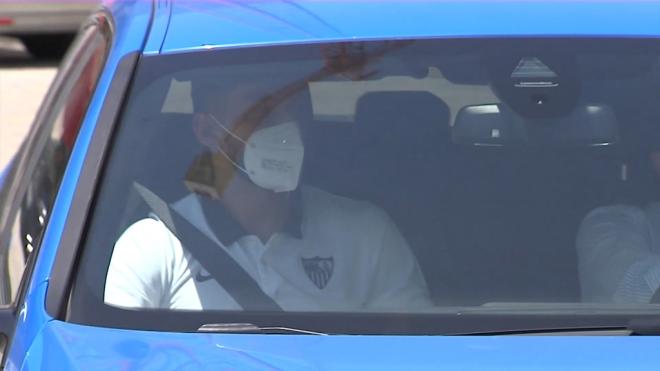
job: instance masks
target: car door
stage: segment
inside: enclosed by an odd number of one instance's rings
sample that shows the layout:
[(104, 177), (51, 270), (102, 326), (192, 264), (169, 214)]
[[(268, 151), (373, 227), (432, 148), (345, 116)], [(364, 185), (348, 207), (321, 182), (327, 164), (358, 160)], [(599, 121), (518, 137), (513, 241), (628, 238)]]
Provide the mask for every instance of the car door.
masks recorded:
[(0, 331), (4, 336), (3, 350), (14, 329), (16, 312), (20, 307), (40, 245), (42, 235), (49, 222), (50, 212), (56, 199), (59, 188), (81, 124), (107, 56), (112, 35), (109, 19), (103, 12), (93, 16), (81, 29), (72, 47), (62, 63), (58, 73), (44, 100), (28, 135), (18, 152), (3, 173), (3, 185), (0, 189)]

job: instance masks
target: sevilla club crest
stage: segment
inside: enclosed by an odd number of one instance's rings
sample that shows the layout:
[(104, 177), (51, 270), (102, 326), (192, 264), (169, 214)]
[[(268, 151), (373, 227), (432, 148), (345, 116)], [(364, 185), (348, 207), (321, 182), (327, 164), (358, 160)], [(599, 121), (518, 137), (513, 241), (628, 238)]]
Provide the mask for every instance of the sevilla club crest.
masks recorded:
[(330, 280), (333, 274), (334, 266), (334, 258), (330, 257), (324, 258), (319, 256), (312, 258), (301, 258), (302, 265), (309, 279), (320, 289), (324, 288)]

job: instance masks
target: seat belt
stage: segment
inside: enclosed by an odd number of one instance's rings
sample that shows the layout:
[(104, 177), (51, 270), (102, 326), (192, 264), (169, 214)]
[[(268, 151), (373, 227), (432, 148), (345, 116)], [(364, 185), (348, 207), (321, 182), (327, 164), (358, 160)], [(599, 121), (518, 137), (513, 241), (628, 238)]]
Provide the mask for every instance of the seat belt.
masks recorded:
[(170, 208), (168, 204), (150, 190), (135, 181), (134, 186), (139, 194), (153, 212), (180, 241), (182, 245), (202, 266), (232, 297), (244, 310), (275, 311), (282, 311), (281, 307), (259, 287), (257, 283), (225, 250), (178, 213)]

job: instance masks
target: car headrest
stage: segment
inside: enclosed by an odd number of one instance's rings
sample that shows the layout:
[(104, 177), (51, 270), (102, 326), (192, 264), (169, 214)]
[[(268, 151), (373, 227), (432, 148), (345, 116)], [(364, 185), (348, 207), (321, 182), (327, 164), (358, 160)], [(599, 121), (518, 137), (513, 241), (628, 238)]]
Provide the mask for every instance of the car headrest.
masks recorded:
[(184, 196), (188, 192), (184, 185), (184, 179), (189, 167), (193, 162), (194, 158), (205, 150), (196, 138), (192, 129), (193, 114), (178, 114), (170, 113), (157, 115), (149, 119), (151, 128), (146, 155), (139, 162), (135, 162), (135, 166), (138, 170), (136, 180), (140, 183), (157, 192), (160, 196), (172, 201)]
[(452, 132), (452, 138), (455, 143), (474, 145), (491, 145), (522, 144), (527, 142), (527, 135), (523, 124), (520, 118), (515, 115), (509, 110), (504, 109), (498, 104), (467, 106), (462, 108), (457, 115), (456, 119)]
[(458, 114), (452, 130), (452, 138), (455, 143), (474, 145), (552, 145), (595, 146), (612, 145), (618, 142), (619, 138), (618, 124), (613, 111), (609, 106), (597, 104), (579, 105), (567, 115), (555, 118), (524, 118), (502, 104), (468, 106), (461, 109)]
[[(619, 133), (618, 124), (613, 110), (607, 105), (595, 105), (581, 105), (565, 117), (557, 120), (556, 128), (552, 131), (554, 135), (543, 136), (536, 139), (541, 142), (575, 145), (585, 145), (590, 146), (613, 145), (619, 141)], [(544, 119), (542, 120), (529, 120), (527, 124), (529, 127), (534, 125), (543, 127), (548, 124), (552, 125), (554, 120)]]
[[(431, 93), (422, 91), (398, 91), (396, 92), (374, 92), (365, 94), (358, 100), (355, 117), (356, 135), (359, 142), (369, 144), (376, 144), (380, 146), (396, 145), (398, 147), (404, 144), (410, 148), (432, 148), (443, 142), (448, 144), (450, 135), (449, 128), (449, 109), (446, 103)], [(397, 148), (392, 148), (391, 152), (395, 153)]]

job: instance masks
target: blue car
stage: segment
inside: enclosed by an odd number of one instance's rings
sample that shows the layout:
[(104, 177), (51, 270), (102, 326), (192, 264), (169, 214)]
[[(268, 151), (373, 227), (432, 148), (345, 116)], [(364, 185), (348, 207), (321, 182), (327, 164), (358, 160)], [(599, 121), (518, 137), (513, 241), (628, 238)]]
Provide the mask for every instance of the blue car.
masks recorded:
[(42, 105), (27, 139), (0, 178), (0, 321), (4, 367), (9, 370), (264, 369), (657, 370), (660, 366), (660, 341), (656, 336), (660, 327), (660, 3), (645, 1), (343, 1), (321, 0), (185, 1), (107, 0), (81, 29)]

